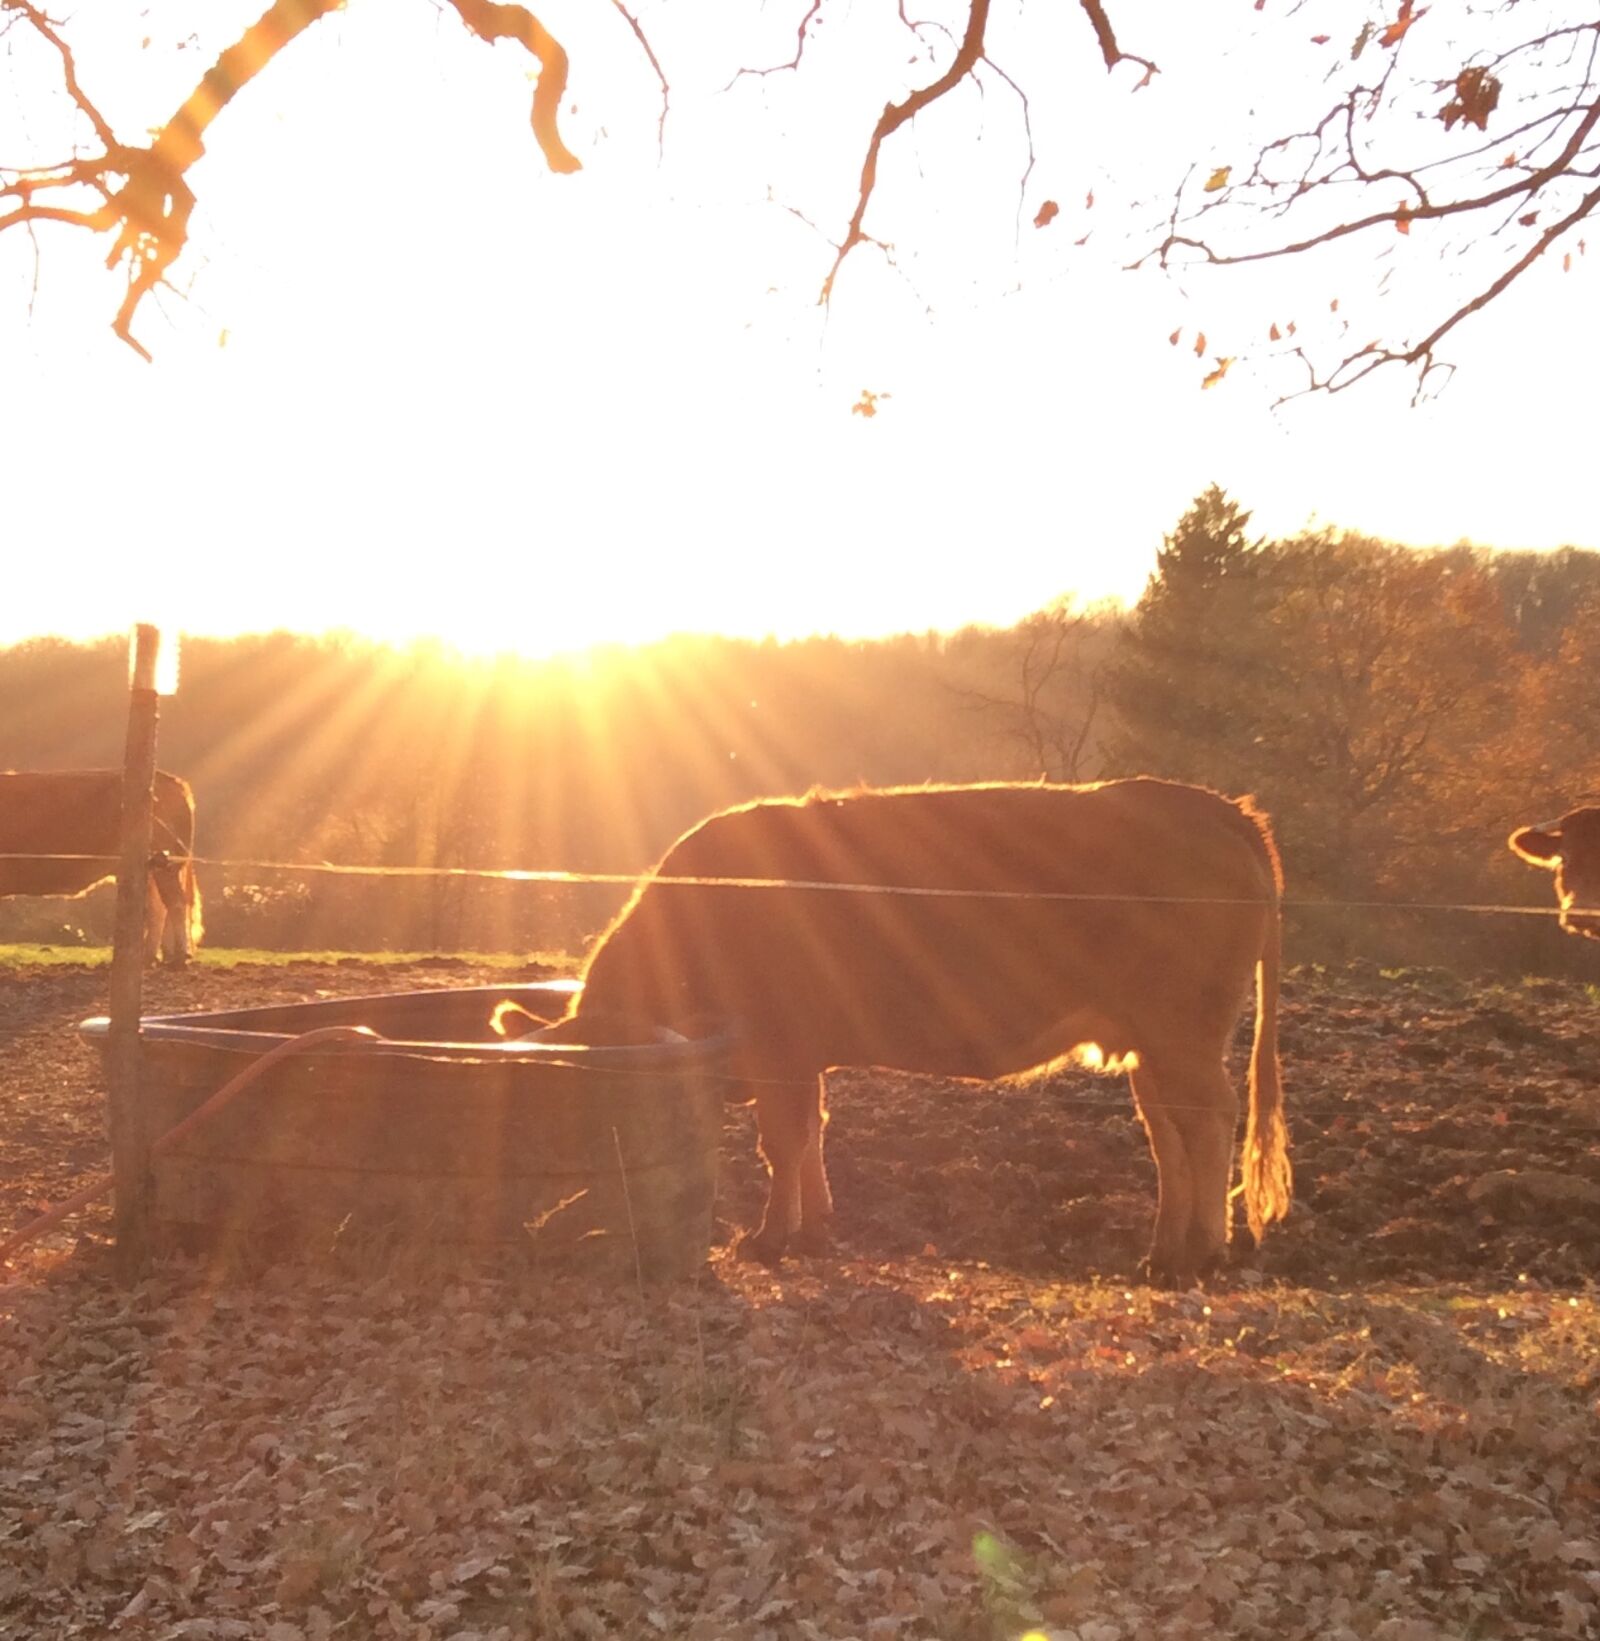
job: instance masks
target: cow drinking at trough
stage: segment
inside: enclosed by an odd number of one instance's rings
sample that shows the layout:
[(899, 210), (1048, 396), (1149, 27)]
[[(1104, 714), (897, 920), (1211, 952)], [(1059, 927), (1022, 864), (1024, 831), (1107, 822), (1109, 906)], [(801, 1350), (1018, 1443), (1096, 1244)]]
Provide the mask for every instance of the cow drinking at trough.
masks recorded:
[[(54, 771), (46, 772), (0, 772), (0, 895), (79, 896), (113, 877), (120, 846), (122, 774), (116, 771)], [(188, 784), (175, 776), (159, 770), (153, 780), (152, 855), (149, 863), (145, 928), (146, 957), (181, 965), (190, 956), (202, 933), (201, 899), (192, 861), (196, 809)]]
[(1569, 932), (1600, 939), (1600, 807), (1590, 806), (1571, 810), (1556, 821), (1518, 829), (1508, 838), (1509, 847), (1525, 861), (1554, 871), (1561, 926)]
[[(1237, 1102), (1223, 1059), (1253, 982), (1257, 1001), (1241, 1188), (1253, 1233), (1285, 1215), (1292, 1190), (1277, 1057), (1281, 874), (1266, 819), (1249, 806), (1192, 786), (1136, 778), (1087, 786), (997, 784), (888, 790), (759, 802), (708, 818), (670, 849), (594, 950), (561, 1036), (616, 1014), (702, 1035), (709, 1017), (728, 1024), (735, 1038), (731, 1074), (753, 1087), (770, 1192), (763, 1219), (743, 1248), (763, 1260), (825, 1245), (832, 1205), (823, 1158), (826, 1069), (861, 1065), (987, 1080), (1032, 1069), (1091, 1045), (1128, 1067), (1159, 1175), (1159, 1201), (1148, 1264), (1152, 1280), (1185, 1285), (1218, 1263), (1228, 1242)], [(781, 881), (778, 887), (667, 881), (706, 878)]]

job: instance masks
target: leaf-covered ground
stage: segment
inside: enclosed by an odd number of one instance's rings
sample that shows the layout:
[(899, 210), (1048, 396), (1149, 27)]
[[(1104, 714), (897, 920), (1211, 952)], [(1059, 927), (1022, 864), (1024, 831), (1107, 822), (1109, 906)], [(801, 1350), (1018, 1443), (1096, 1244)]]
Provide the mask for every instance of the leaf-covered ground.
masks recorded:
[[(1154, 1176), (1121, 1083), (1070, 1076), (999, 1089), (853, 1072), (836, 1078), (829, 1138), (841, 1251), (772, 1273), (728, 1257), (725, 1243), (761, 1197), (749, 1112), (729, 1107), (717, 1247), (700, 1282), (660, 1292), (459, 1272), (428, 1281), (283, 1267), (250, 1284), (172, 1263), (132, 1290), (111, 1281), (101, 1209), (0, 1273), (0, 1633), (32, 1638), (627, 1637), (1009, 1640), (1030, 1633), (1086, 1641), (1225, 1636), (1400, 1641), (1596, 1634), (1600, 1616), (1600, 1005), (1581, 985), (1486, 988), (1438, 975), (1352, 970), (1291, 976), (1283, 1043), (1300, 1201), (1255, 1266), (1200, 1292), (1154, 1295), (1131, 1281), (1153, 1207)], [(71, 1027), (105, 1005), (105, 969), (0, 969), (0, 1235), (106, 1163), (100, 1070)], [(151, 976), (150, 1012), (504, 978), (449, 965), (384, 970), (348, 963)]]

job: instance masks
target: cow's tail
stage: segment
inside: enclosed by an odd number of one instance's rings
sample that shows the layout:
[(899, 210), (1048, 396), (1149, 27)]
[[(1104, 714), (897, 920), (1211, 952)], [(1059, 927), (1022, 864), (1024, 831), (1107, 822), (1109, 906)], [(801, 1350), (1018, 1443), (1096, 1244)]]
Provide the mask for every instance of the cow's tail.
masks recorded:
[(1248, 1111), (1242, 1158), (1242, 1187), (1250, 1230), (1258, 1242), (1268, 1224), (1286, 1217), (1293, 1191), (1278, 1053), (1278, 1020), (1281, 961), (1281, 915), (1274, 895), (1258, 962), (1255, 1035), (1250, 1065)]
[(198, 949), (204, 930), (201, 890), (192, 857), (185, 860), (182, 870), (182, 882), (186, 912), (187, 948), (191, 955)]

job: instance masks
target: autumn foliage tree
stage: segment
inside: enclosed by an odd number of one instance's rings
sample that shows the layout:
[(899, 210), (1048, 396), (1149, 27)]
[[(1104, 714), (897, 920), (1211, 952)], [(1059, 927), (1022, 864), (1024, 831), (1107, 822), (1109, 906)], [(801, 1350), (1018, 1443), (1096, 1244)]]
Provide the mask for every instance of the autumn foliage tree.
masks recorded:
[(1420, 881), (1437, 857), (1448, 858), (1496, 829), (1503, 795), (1482, 754), (1498, 742), (1518, 676), (1511, 637), (1493, 579), (1468, 553), (1421, 553), (1377, 540), (1322, 530), (1274, 545), (1263, 573), (1264, 647), (1275, 657), (1274, 686), (1255, 703), (1260, 784), (1291, 806), (1284, 827), (1301, 879), (1332, 896), (1406, 892)]
[[(1328, 900), (1484, 896), (1502, 864), (1505, 835), (1536, 794), (1557, 809), (1600, 767), (1600, 731), (1590, 704), (1600, 655), (1600, 608), (1584, 589), (1596, 555), (1491, 554), (1467, 547), (1424, 552), (1326, 528), (1281, 541), (1251, 541), (1248, 513), (1213, 485), (1186, 512), (1158, 557), (1158, 568), (1112, 654), (1110, 695), (1119, 727), (1112, 772), (1148, 772), (1257, 795), (1272, 809), (1299, 894)], [(1528, 609), (1533, 585), (1545, 588), (1536, 620)]]
[(1515, 755), (1531, 799), (1555, 813), (1579, 801), (1600, 801), (1600, 709), (1596, 703), (1596, 679), (1600, 677), (1600, 590), (1589, 591), (1577, 605), (1549, 653), (1532, 659), (1521, 682)]

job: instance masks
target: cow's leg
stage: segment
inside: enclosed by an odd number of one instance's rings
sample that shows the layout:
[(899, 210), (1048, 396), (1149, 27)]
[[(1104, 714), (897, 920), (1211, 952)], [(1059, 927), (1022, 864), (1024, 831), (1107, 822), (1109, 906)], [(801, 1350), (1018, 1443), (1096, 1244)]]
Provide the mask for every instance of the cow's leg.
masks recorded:
[(1193, 1194), (1188, 1243), (1189, 1265), (1197, 1275), (1206, 1275), (1225, 1260), (1229, 1237), (1230, 1201), (1239, 1100), (1219, 1055), (1216, 1061), (1195, 1065), (1191, 1074), (1176, 1082), (1173, 1100), (1184, 1107), (1177, 1112), (1190, 1163)]
[(813, 1254), (824, 1253), (830, 1247), (833, 1204), (824, 1162), (824, 1138), (828, 1119), (826, 1089), (826, 1073), (818, 1073), (815, 1105), (808, 1107), (806, 1144), (800, 1165), (801, 1218), (799, 1230), (792, 1242), (797, 1251)]
[(1167, 1103), (1172, 1097), (1152, 1066), (1142, 1063), (1130, 1076), (1138, 1112), (1146, 1130), (1158, 1176), (1158, 1205), (1147, 1265), (1150, 1282), (1163, 1286), (1184, 1286), (1193, 1280), (1195, 1274), (1189, 1263), (1189, 1230), (1194, 1208), (1194, 1182), (1184, 1135)]
[(157, 945), (166, 964), (184, 966), (190, 955), (190, 909), (183, 865), (166, 857), (158, 857), (149, 874), (151, 893), (149, 898), (150, 914), (147, 927), (155, 932), (147, 955), (154, 958)]
[(1186, 1286), (1215, 1267), (1225, 1257), (1237, 1098), (1219, 1056), (1141, 1065), (1132, 1075), (1135, 1095), (1158, 1168), (1159, 1203), (1148, 1263), (1150, 1280), (1161, 1285)]
[(760, 1152), (769, 1172), (769, 1195), (760, 1226), (740, 1240), (740, 1255), (774, 1265), (782, 1258), (791, 1237), (801, 1229), (803, 1213), (803, 1169), (816, 1106), (816, 1094), (785, 1086), (764, 1087), (756, 1096)]
[(144, 947), (144, 957), (147, 962), (153, 962), (162, 954), (164, 933), (167, 917), (167, 907), (156, 873), (148, 873), (147, 878)]

